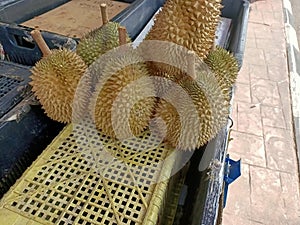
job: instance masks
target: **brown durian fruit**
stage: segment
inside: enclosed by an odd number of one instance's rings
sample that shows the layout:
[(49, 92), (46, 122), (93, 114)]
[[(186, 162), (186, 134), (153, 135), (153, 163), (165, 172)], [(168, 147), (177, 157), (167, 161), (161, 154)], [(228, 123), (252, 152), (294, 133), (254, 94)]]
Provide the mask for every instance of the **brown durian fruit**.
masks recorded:
[(160, 117), (162, 119), (158, 121), (157, 127), (166, 127), (161, 133), (165, 133), (165, 140), (175, 148), (182, 150), (194, 150), (202, 146), (215, 137), (222, 127), (226, 125), (229, 113), (229, 103), (224, 94), (224, 90), (219, 86), (216, 80), (210, 72), (204, 70), (198, 66), (196, 69), (196, 78), (194, 79), (188, 76), (184, 76), (178, 83), (182, 88), (187, 97), (183, 93), (173, 88), (166, 92), (164, 98), (160, 100), (156, 109), (156, 117)]
[(146, 40), (158, 40), (172, 42), (185, 47), (190, 50), (193, 50), (202, 60), (206, 57), (214, 43), (216, 30), (220, 19), (222, 5), (221, 4), (221, 0), (167, 0), (160, 13), (156, 16), (154, 25), (146, 37)]
[(93, 113), (94, 120), (97, 128), (107, 135), (111, 137), (120, 139), (132, 137), (132, 134), (136, 136), (140, 135), (148, 126), (154, 110), (155, 102), (155, 92), (153, 84), (149, 76), (146, 66), (142, 63), (140, 63), (142, 60), (135, 50), (129, 47), (125, 50), (114, 49), (110, 52), (107, 60), (102, 58), (94, 62), (89, 69), (92, 77), (96, 77), (97, 82), (92, 100), (91, 109)]
[[(81, 57), (88, 66), (90, 65), (98, 58), (103, 54), (112, 49), (119, 46), (119, 42), (118, 29), (120, 26), (118, 23), (114, 22), (108, 22), (99, 28), (91, 32), (81, 39), (78, 45), (76, 50), (77, 54)], [(127, 33), (127, 43), (130, 43), (131, 41)]]
[(226, 50), (218, 46), (216, 46), (216, 48), (210, 52), (206, 59), (203, 61), (207, 64), (214, 74), (220, 86), (227, 93), (225, 93), (228, 97), (229, 99), (229, 93), (230, 89), (236, 81), (238, 73), (238, 63), (235, 57), (230, 53)]
[[(47, 115), (52, 119), (60, 122), (67, 123), (71, 122), (72, 118), (72, 113), (73, 101), (78, 83), (85, 72), (86, 66), (84, 62), (76, 53), (66, 49), (52, 50), (50, 54), (43, 58), (32, 68), (31, 73), (32, 71), (31, 80), (32, 90), (40, 102)], [(77, 92), (77, 98), (84, 99), (76, 106), (76, 110), (79, 114), (86, 109), (87, 105), (86, 105), (89, 94), (89, 82), (86, 82), (86, 88)]]

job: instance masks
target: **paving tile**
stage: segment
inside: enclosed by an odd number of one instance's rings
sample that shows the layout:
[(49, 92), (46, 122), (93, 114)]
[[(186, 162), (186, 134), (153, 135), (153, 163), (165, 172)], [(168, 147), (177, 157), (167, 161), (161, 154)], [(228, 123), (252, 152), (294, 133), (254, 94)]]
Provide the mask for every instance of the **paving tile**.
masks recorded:
[(278, 172), (264, 168), (254, 167), (256, 166), (250, 166), (251, 188), (251, 205), (250, 209), (251, 213), (251, 219), (255, 221), (270, 225), (273, 224), (279, 224), (280, 218), (284, 215), (284, 211), (283, 206), (284, 206), (283, 201), (280, 197), (281, 189), (280, 176)]
[(288, 79), (287, 74), (288, 74), (288, 70), (286, 66), (282, 67), (271, 65), (270, 65), (267, 67), (268, 71), (268, 76), (270, 80), (278, 82), (284, 81)]
[[(281, 20), (278, 20), (275, 16), (273, 11), (267, 11), (269, 12), (264, 12), (262, 13), (263, 21), (266, 24), (272, 27), (277, 27), (282, 25)], [(268, 5), (271, 7), (272, 7), (269, 3)]]
[(256, 103), (260, 103), (266, 105), (277, 107), (281, 107), (281, 102), (277, 85), (277, 83), (269, 80), (259, 79), (251, 79), (251, 88), (252, 102), (256, 104)]
[(269, 79), (268, 74), (267, 66), (265, 65), (251, 65), (250, 67), (249, 65), (249, 70), (250, 80), (255, 79)]
[(274, 0), (268, 3), (272, 4), (271, 5), (274, 12), (282, 12), (283, 10), (282, 1)]
[(275, 38), (271, 40), (269, 39), (260, 38), (256, 38), (256, 44), (257, 48), (266, 50), (267, 51), (272, 51), (277, 48), (284, 49), (285, 49), (285, 41), (286, 40), (282, 39)]
[(246, 39), (246, 47), (249, 48), (256, 48), (257, 47), (256, 42), (256, 40), (253, 36), (252, 38), (250, 37)]
[(250, 85), (248, 84), (238, 83), (236, 84), (234, 100), (237, 101), (245, 102), (250, 103), (251, 103), (251, 98)]
[(265, 58), (267, 65), (272, 65), (280, 67), (285, 67), (287, 64), (286, 59), (285, 50), (275, 50), (273, 49), (272, 51), (268, 50), (264, 50)]
[(249, 67), (248, 63), (244, 62), (238, 74), (236, 82), (239, 83), (250, 84), (249, 68)]
[(230, 154), (233, 158), (240, 158), (242, 159), (242, 163), (246, 163), (251, 165), (255, 165), (263, 167), (266, 167), (266, 161), (264, 145), (264, 141), (263, 137), (258, 137), (260, 136), (253, 135), (232, 130), (230, 134), (231, 138), (234, 138), (230, 142), (228, 150)]
[(258, 136), (262, 136), (263, 135), (262, 128), (262, 121), (260, 113), (260, 105), (255, 105), (247, 103), (239, 102), (238, 103), (237, 107), (238, 117), (238, 131), (256, 135)]
[(257, 24), (252, 22), (249, 20), (248, 19), (247, 34), (247, 39), (250, 38), (256, 38), (255, 35), (255, 31), (254, 33), (255, 28), (257, 25)]
[[(252, 222), (252, 221), (248, 219), (242, 218), (236, 215), (232, 215), (227, 213), (223, 213), (223, 216), (222, 225), (234, 225), (232, 224), (237, 225), (257, 225)], [(226, 212), (226, 209), (225, 210)]]
[(267, 167), (274, 170), (278, 170), (282, 171), (287, 172), (297, 171), (297, 165), (296, 152), (293, 139), (292, 132), (288, 130), (284, 129), (264, 126), (264, 131), (265, 147), (267, 159)]
[(299, 209), (300, 211), (300, 206), (299, 187), (299, 179), (297, 175), (298, 174), (294, 174), (281, 172), (280, 175), (282, 190), (281, 195), (283, 199), (285, 208), (288, 210), (286, 211), (294, 212), (300, 216)]
[(250, 209), (249, 211), (250, 205), (250, 181), (249, 166), (246, 164), (242, 164), (241, 173), (242, 175), (235, 182), (230, 185), (227, 198), (226, 208), (224, 209), (224, 213), (229, 212), (233, 215), (237, 215), (242, 218), (250, 218)]
[(264, 14), (268, 12), (274, 13), (273, 12), (273, 8), (271, 4), (267, 1), (261, 1), (257, 2), (257, 10), (262, 12), (262, 14)]
[(263, 24), (263, 22), (261, 21), (259, 22), (262, 23), (258, 25), (254, 31), (255, 35), (256, 38), (273, 39), (272, 31), (271, 26), (267, 25), (268, 24)]
[[(263, 20), (262, 13), (258, 11), (254, 10), (253, 10), (249, 16), (248, 22), (249, 21), (251, 23), (257, 23), (262, 21)], [(251, 7), (252, 9), (254, 8), (252, 7)]]
[(289, 83), (286, 79), (286, 81), (280, 82), (278, 82), (278, 87), (281, 100), (282, 104), (282, 107), (287, 129), (291, 130), (293, 129), (292, 120), (291, 102), (290, 95), (290, 90)]
[(238, 106), (236, 105), (238, 105), (236, 101), (234, 101), (232, 106), (231, 119), (233, 120), (233, 124), (232, 128), (233, 130), (237, 130), (238, 122), (238, 117), (237, 112), (238, 114), (237, 110)]
[(277, 127), (280, 128), (286, 128), (286, 125), (284, 116), (282, 108), (273, 107), (261, 105), (261, 111), (263, 126)]
[(244, 60), (250, 65), (248, 66), (255, 65), (265, 65), (264, 53), (263, 50), (259, 49), (251, 48), (247, 48), (245, 49), (245, 53)]

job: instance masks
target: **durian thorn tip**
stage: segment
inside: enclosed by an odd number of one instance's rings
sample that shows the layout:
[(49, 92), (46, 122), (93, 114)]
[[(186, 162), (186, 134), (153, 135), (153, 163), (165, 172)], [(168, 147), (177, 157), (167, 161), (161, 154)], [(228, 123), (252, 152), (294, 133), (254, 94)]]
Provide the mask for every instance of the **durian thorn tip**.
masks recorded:
[(121, 25), (118, 29), (119, 37), (119, 43), (120, 47), (121, 45), (125, 45), (127, 43), (126, 38), (126, 28), (122, 26)]
[(39, 30), (32, 30), (31, 33), (31, 35), (37, 44), (43, 54), (44, 57), (46, 57), (50, 55), (51, 53), (51, 51), (43, 38)]
[(101, 12), (103, 26), (104, 25), (108, 23), (107, 6), (105, 3), (104, 4), (103, 2), (100, 6)]

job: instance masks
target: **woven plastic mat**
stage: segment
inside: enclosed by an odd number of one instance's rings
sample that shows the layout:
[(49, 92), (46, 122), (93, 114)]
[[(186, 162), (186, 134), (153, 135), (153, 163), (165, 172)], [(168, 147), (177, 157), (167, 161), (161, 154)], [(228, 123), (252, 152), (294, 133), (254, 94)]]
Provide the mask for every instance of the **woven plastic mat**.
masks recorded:
[(166, 193), (170, 175), (174, 164), (179, 153), (170, 149), (162, 142), (157, 135), (147, 131), (140, 137), (121, 142), (115, 141), (101, 134), (91, 126), (69, 125), (55, 139), (3, 198), (0, 203), (0, 221), (4, 221), (7, 225), (20, 223), (25, 224), (57, 224), (61, 225), (74, 224), (103, 224), (107, 225), (124, 224), (157, 224), (158, 216), (164, 201), (164, 197)]

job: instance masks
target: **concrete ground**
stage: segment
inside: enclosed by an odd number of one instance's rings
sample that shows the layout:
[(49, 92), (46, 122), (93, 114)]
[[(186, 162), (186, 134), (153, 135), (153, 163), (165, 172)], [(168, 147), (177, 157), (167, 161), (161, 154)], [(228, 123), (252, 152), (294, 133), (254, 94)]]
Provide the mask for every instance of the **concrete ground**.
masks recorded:
[(229, 187), (227, 205), (223, 213), (223, 225), (256, 225), (260, 224), (269, 225), (300, 225), (299, 174), (294, 132), (293, 131), (288, 68), (286, 48), (286, 41), (282, 0), (258, 0), (251, 4), (244, 63), (237, 79), (233, 113), (234, 125), (231, 135), (233, 139), (229, 145), (229, 153), (233, 159), (242, 159), (242, 176)]

